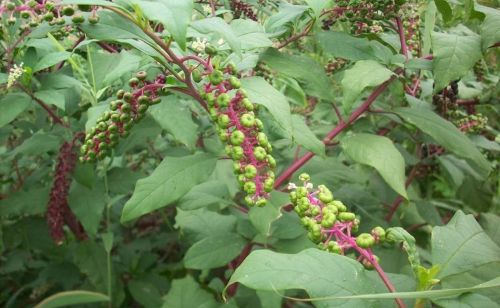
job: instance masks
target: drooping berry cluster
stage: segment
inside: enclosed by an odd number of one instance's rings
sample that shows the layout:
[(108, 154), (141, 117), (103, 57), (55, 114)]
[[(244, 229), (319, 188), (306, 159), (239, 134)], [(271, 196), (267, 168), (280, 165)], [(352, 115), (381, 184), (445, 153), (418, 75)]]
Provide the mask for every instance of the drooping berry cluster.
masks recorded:
[(238, 177), (239, 182), (242, 188), (247, 194), (245, 200), (248, 205), (264, 206), (267, 202), (266, 198), (273, 187), (275, 176), (273, 170), (276, 165), (275, 159), (270, 155), (272, 148), (266, 135), (263, 131), (263, 123), (257, 118), (255, 113), (257, 106), (248, 99), (245, 91), (240, 89), (241, 85), (240, 81), (235, 75), (235, 68), (229, 64), (223, 71), (215, 70), (207, 73), (201, 96), (207, 101), (211, 118), (215, 122), (220, 140), (226, 143), (226, 154), (234, 160), (234, 170)]
[(160, 96), (165, 86), (166, 75), (160, 74), (152, 81), (146, 80), (147, 76), (146, 72), (142, 71), (136, 74), (136, 77), (130, 79), (129, 84), (131, 88), (130, 92), (121, 89), (116, 94), (117, 100), (110, 102), (110, 111), (105, 112), (97, 121), (95, 126), (87, 133), (84, 143), (81, 148), (81, 153), (80, 160), (83, 162), (92, 162), (96, 159), (101, 160), (110, 154), (112, 148), (117, 144), (120, 137), (127, 137), (130, 133), (130, 129), (144, 117), (149, 106), (159, 103), (161, 100)]
[(64, 232), (63, 228), (65, 223), (79, 240), (85, 240), (87, 236), (82, 226), (69, 207), (67, 198), (71, 181), (70, 174), (76, 166), (77, 155), (74, 151), (75, 142), (81, 137), (77, 134), (72, 142), (64, 142), (59, 151), (58, 161), (56, 166), (54, 180), (50, 195), (46, 217), (51, 236), (58, 245), (62, 243), (64, 239)]
[(488, 120), (488, 118), (484, 116), (480, 113), (475, 113), (477, 114), (472, 114), (464, 116), (458, 120), (454, 121), (456, 126), (458, 127), (460, 131), (468, 133), (476, 133), (480, 132), (486, 127)]
[(362, 233), (355, 236), (352, 233), (357, 232), (360, 222), (354, 213), (347, 211), (347, 207), (339, 200), (334, 200), (332, 192), (325, 185), (319, 185), (315, 190), (310, 180), (310, 176), (304, 173), (299, 176), (299, 180), (303, 181), (303, 186), (289, 185), (290, 193), (290, 199), (294, 207), (295, 212), (301, 217), (301, 223), (308, 231), (308, 236), (310, 240), (317, 244), (318, 248), (330, 252), (344, 255), (348, 250), (353, 249), (359, 254), (358, 260), (368, 269), (372, 269), (378, 261), (378, 257), (372, 253), (371, 246), (385, 241), (386, 231), (381, 227), (376, 227), (369, 233)]
[(438, 111), (442, 116), (446, 116), (449, 112), (457, 109), (458, 87), (458, 80), (451, 82), (449, 86), (448, 86), (438, 93), (433, 96), (433, 104), (437, 107)]
[(6, 18), (7, 24), (12, 25), (16, 24), (19, 18), (22, 20), (20, 28), (24, 30), (30, 27), (37, 27), (40, 23), (45, 21), (52, 25), (65, 25), (66, 23), (65, 16), (71, 17), (71, 21), (75, 24), (80, 24), (86, 21), (82, 12), (90, 12), (87, 19), (89, 23), (94, 24), (99, 21), (99, 16), (96, 14), (97, 6), (85, 5), (72, 6), (74, 5), (61, 6), (59, 1), (46, 1), (24, 0), (22, 5), (15, 1), (3, 1), (0, 6), (0, 18)]
[(404, 33), (408, 49), (414, 56), (418, 56), (420, 51), (420, 20), (419, 7), (417, 3), (412, 3), (408, 2), (401, 6), (402, 17)]
[(396, 12), (399, 11), (400, 7), (406, 1), (402, 0), (388, 0), (370, 1), (352, 0), (348, 1), (344, 0), (334, 1), (336, 5), (334, 8), (330, 9), (326, 19), (323, 20), (323, 29), (327, 30), (338, 21), (343, 22), (349, 22), (351, 26), (351, 31), (353, 34), (372, 33), (383, 32), (383, 27), (382, 20), (396, 17)]
[(257, 17), (254, 11), (251, 6), (243, 1), (239, 0), (231, 0), (230, 5), (234, 18), (237, 19), (241, 18), (242, 16), (246, 16), (246, 17), (255, 21), (257, 21)]

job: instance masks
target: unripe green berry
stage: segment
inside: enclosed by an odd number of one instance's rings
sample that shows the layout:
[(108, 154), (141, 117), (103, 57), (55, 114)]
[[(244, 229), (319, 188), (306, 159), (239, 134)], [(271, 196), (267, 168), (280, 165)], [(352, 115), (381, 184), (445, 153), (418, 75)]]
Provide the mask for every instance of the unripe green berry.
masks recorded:
[(204, 50), (207, 55), (213, 56), (217, 55), (217, 49), (213, 46), (208, 44), (205, 46), (205, 50)]
[(256, 191), (256, 186), (254, 182), (246, 182), (244, 185), (243, 189), (246, 193), (250, 194), (254, 194)]
[(44, 18), (44, 20), (49, 22), (53, 20), (54, 18), (54, 16), (52, 12), (49, 12), (45, 14), (43, 18)]
[(267, 204), (267, 200), (263, 198), (259, 198), (256, 202), (257, 203), (255, 203), (257, 207), (262, 207), (266, 205)]
[(259, 146), (255, 147), (253, 152), (255, 157), (258, 161), (262, 161), (266, 159), (267, 153), (265, 149)]
[(340, 201), (339, 200), (335, 200), (331, 203), (338, 209), (339, 212), (343, 212), (347, 211), (347, 207)]
[(161, 102), (161, 97), (154, 97), (153, 99), (152, 97), (149, 103), (149, 105), (152, 105), (150, 106), (158, 104)]
[(362, 233), (358, 235), (356, 239), (356, 243), (359, 247), (364, 248), (370, 248), (375, 244), (375, 240), (373, 236), (370, 234), (366, 233)]
[(144, 81), (146, 78), (147, 77), (147, 73), (144, 71), (140, 71), (138, 72), (137, 72), (135, 77), (139, 80)]
[(299, 175), (299, 180), (304, 182), (309, 181), (310, 181), (310, 177), (309, 174), (305, 173), (303, 173)]
[(338, 214), (339, 221), (340, 220), (346, 222), (353, 221), (355, 218), (355, 214), (350, 212), (342, 212)]
[(198, 83), (199, 82), (202, 80), (202, 76), (200, 71), (198, 69), (194, 69), (196, 70), (193, 70), (192, 75), (193, 81)]
[(254, 126), (255, 124), (255, 118), (252, 114), (246, 113), (242, 115), (240, 119), (242, 125), (245, 127), (249, 128)]
[(214, 70), (209, 76), (209, 80), (212, 85), (216, 85), (220, 84), (223, 80), (223, 74), (222, 72), (218, 70)]
[[(362, 263), (365, 268), (365, 269), (370, 270), (374, 269), (374, 265), (368, 260), (365, 258), (363, 258)], [(374, 262), (379, 263), (379, 257), (373, 254)]]
[(148, 106), (149, 105), (139, 105), (138, 110), (139, 113), (141, 114), (145, 114), (146, 110), (147, 112)]
[(227, 107), (229, 103), (230, 99), (229, 95), (227, 93), (223, 93), (218, 96), (216, 101), (219, 106), (222, 107)]
[(267, 192), (271, 192), (273, 189), (274, 181), (275, 180), (271, 178), (267, 178), (264, 182), (264, 190)]
[(238, 160), (242, 159), (244, 155), (244, 151), (242, 147), (240, 146), (235, 146), (234, 148), (233, 146), (232, 157), (234, 160)]
[(150, 101), (149, 97), (145, 95), (142, 95), (138, 97), (138, 103), (142, 105), (149, 105)]
[(250, 206), (254, 206), (255, 204), (255, 203), (252, 197), (250, 196), (246, 196), (244, 199), (247, 205)]
[(264, 127), (263, 123), (262, 122), (260, 119), (256, 119), (256, 125), (258, 130), (262, 131)]
[(121, 111), (125, 113), (129, 113), (131, 110), (131, 105), (128, 103), (123, 103), (121, 106)]
[(10, 2), (9, 1), (6, 5), (7, 10), (11, 11), (15, 10), (16, 6), (15, 3)]
[(92, 24), (97, 24), (99, 22), (100, 18), (98, 15), (94, 15), (96, 16), (89, 16), (88, 19), (89, 23)]
[(236, 146), (240, 145), (244, 142), (245, 138), (245, 137), (244, 133), (238, 130), (236, 130), (232, 132), (230, 138), (231, 144)]
[(241, 101), (241, 102), (246, 110), (249, 111), (253, 111), (254, 109), (254, 104), (248, 99), (246, 98)]
[(251, 179), (255, 178), (255, 177), (257, 174), (257, 170), (255, 166), (251, 165), (246, 165), (244, 169), (245, 170), (245, 174), (244, 174), (246, 178)]
[(266, 158), (266, 160), (270, 168), (273, 169), (276, 167), (276, 163), (275, 159), (271, 155), (267, 155)]
[(64, 7), (62, 11), (63, 15), (68, 16), (72, 16), (74, 14), (74, 10), (73, 7), (69, 6), (65, 7)]
[(333, 199), (333, 194), (328, 190), (324, 190), (319, 192), (318, 197), (322, 203), (326, 204), (332, 201)]
[(378, 226), (374, 228), (373, 228), (371, 232), (372, 235), (380, 242), (386, 241), (385, 240), (386, 236), (386, 232), (382, 227)]
[(222, 115), (219, 115), (217, 123), (222, 128), (227, 128), (229, 125), (231, 121), (228, 115), (224, 114), (220, 114)]
[(123, 122), (128, 122), (131, 118), (129, 114), (125, 113), (123, 114), (121, 114), (120, 117), (120, 121)]
[(139, 79), (135, 77), (134, 77), (130, 79), (128, 83), (130, 87), (134, 88), (135, 87), (138, 85), (139, 81)]
[(21, 17), (21, 18), (26, 19), (30, 18), (31, 15), (30, 14), (28, 11), (24, 11), (20, 13)]
[(75, 14), (72, 18), (72, 22), (76, 24), (79, 24), (84, 22), (85, 20), (83, 16), (78, 14)]
[(229, 78), (229, 82), (232, 88), (235, 89), (239, 89), (241, 86), (241, 81), (236, 77), (232, 76)]

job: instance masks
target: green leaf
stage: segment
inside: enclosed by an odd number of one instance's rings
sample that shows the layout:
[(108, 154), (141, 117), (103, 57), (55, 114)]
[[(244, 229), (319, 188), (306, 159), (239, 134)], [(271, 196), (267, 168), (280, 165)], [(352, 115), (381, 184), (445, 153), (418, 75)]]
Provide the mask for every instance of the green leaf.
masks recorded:
[(44, 187), (42, 188), (32, 188), (28, 191), (18, 191), (13, 193), (7, 198), (0, 200), (0, 217), (24, 216), (29, 215), (36, 215), (44, 213), (46, 209), (49, 198), (50, 187)]
[(292, 117), (292, 122), (294, 134), (295, 141), (300, 145), (312, 152), (320, 156), (325, 157), (325, 146), (323, 142), (317, 138), (315, 134), (311, 130), (302, 117), (294, 114)]
[(14, 120), (15, 118), (29, 107), (32, 101), (30, 97), (24, 94), (18, 93), (8, 94), (0, 100), (0, 128)]
[(182, 232), (195, 241), (199, 241), (205, 238), (231, 233), (235, 227), (237, 218), (235, 216), (223, 215), (203, 208), (197, 210), (185, 211), (181, 209), (177, 209), (176, 223), (176, 227), (181, 228)]
[(268, 47), (272, 45), (272, 41), (268, 37), (263, 28), (260, 24), (252, 20), (246, 19), (235, 19), (231, 22), (230, 26), (234, 33), (238, 36), (242, 51), (243, 50), (250, 50), (258, 48)]
[(480, 220), (480, 222), (483, 228), (488, 235), (496, 244), (500, 246), (500, 216), (496, 215), (492, 213), (481, 213)]
[(447, 23), (452, 20), (453, 14), (452, 9), (448, 1), (444, 0), (434, 0), (436, 6), (440, 14), (442, 15), (443, 19), (444, 22)]
[(405, 181), (405, 163), (401, 154), (396, 148), (390, 139), (380, 136), (368, 134), (357, 134), (341, 139), (341, 145), (343, 150), (350, 158), (359, 163), (368, 165), (375, 168), (389, 185), (393, 189), (402, 196), (408, 199), (407, 193), (404, 185)]
[(490, 169), (490, 164), (469, 139), (452, 124), (436, 114), (429, 110), (421, 108), (398, 108), (394, 111), (405, 120), (416, 126), (425, 133), (432, 137), (435, 141), (447, 149), (459, 156), (470, 160), (479, 167), (483, 174), (488, 173)]
[(193, 187), (189, 192), (180, 199), (177, 206), (184, 210), (193, 210), (209, 206), (215, 204), (220, 206), (224, 206), (232, 204), (227, 186), (227, 185), (218, 181), (208, 181), (210, 182), (205, 182)]
[(33, 69), (33, 73), (37, 72), (44, 69), (48, 68), (69, 58), (71, 55), (71, 53), (66, 51), (62, 51), (60, 52), (56, 52), (50, 53), (41, 58), (37, 63)]
[(292, 125), (292, 121), (290, 107), (285, 96), (260, 77), (251, 77), (242, 79), (242, 86), (248, 93), (249, 99), (253, 102), (261, 105), (265, 107), (284, 130), (291, 135), (293, 130)]
[(74, 4), (78, 5), (83, 4), (91, 5), (104, 6), (115, 7), (124, 8), (119, 5), (115, 3), (104, 0), (63, 0), (62, 2), (61, 0), (61, 5), (65, 5)]
[(433, 264), (438, 264), (442, 267), (438, 275), (440, 279), (472, 270), (482, 265), (494, 262), (500, 262), (500, 249), (485, 233), (472, 215), (465, 215), (462, 211), (458, 211), (446, 226), (437, 226), (433, 228), (432, 235), (432, 258)]
[(41, 100), (45, 103), (56, 106), (58, 108), (64, 111), (65, 109), (65, 97), (63, 91), (53, 90), (42, 90), (34, 93), (34, 96)]
[(93, 185), (94, 189), (90, 189), (78, 183), (74, 183), (69, 193), (68, 200), (69, 206), (82, 224), (86, 232), (94, 236), (96, 235), (102, 218), (102, 214), (105, 207), (105, 203), (103, 185)]
[(285, 2), (281, 2), (279, 8), (278, 12), (272, 14), (271, 16), (265, 23), (266, 33), (272, 33), (278, 35), (283, 33), (287, 30), (286, 26), (304, 13), (308, 8), (307, 6), (303, 5), (298, 5), (290, 4)]
[(416, 241), (414, 237), (404, 229), (400, 227), (392, 227), (387, 229), (386, 236), (392, 242), (402, 243), (401, 244), (402, 249), (406, 252), (408, 256), (408, 260), (414, 271), (416, 273), (420, 264), (420, 258), (417, 250)]
[(191, 27), (200, 33), (205, 34), (211, 34), (215, 33), (219, 35), (235, 52), (239, 53), (241, 49), (241, 45), (239, 40), (237, 36), (234, 32), (232, 28), (221, 18), (217, 17), (212, 17), (194, 21), (191, 25)]
[[(282, 254), (267, 250), (259, 250), (252, 252), (236, 270), (229, 281), (228, 285), (238, 282), (252, 289), (273, 291), (277, 290), (298, 289), (304, 289), (312, 299), (329, 295), (344, 296), (351, 296), (361, 294), (383, 292), (385, 288), (376, 273), (365, 270), (359, 262), (344, 256), (333, 254), (316, 249), (308, 249), (295, 254)], [(373, 307), (381, 304), (358, 300), (342, 301), (335, 301), (315, 302), (315, 307)], [(396, 284), (400, 290), (401, 285)]]
[(53, 308), (70, 306), (75, 305), (88, 304), (101, 302), (105, 302), (109, 301), (109, 297), (103, 294), (89, 291), (76, 290), (72, 291), (60, 292), (55, 294), (45, 299), (34, 307), (39, 308)]
[(215, 167), (216, 158), (207, 154), (195, 154), (195, 155), (180, 157), (166, 157), (150, 176), (138, 181), (131, 199), (125, 205), (122, 214), (121, 221), (126, 222), (143, 215), (170, 204), (176, 201), (189, 191), (193, 186), (202, 182), (208, 177)]
[(194, 149), (198, 137), (197, 126), (193, 121), (189, 108), (183, 105), (176, 96), (171, 95), (166, 97), (162, 97), (162, 102), (149, 108), (149, 113), (162, 128), (172, 134), (176, 140), (181, 142), (190, 148)]
[(185, 278), (173, 280), (171, 289), (168, 294), (164, 297), (163, 308), (177, 308), (186, 307), (209, 308), (214, 308), (219, 307), (219, 305), (211, 294), (205, 290), (190, 276), (186, 276)]
[(191, 21), (193, 6), (193, 1), (189, 0), (167, 0), (145, 1), (133, 0), (132, 3), (137, 5), (141, 8), (142, 12), (149, 20), (161, 22), (165, 27), (165, 28), (172, 36), (175, 41), (182, 49), (186, 49), (186, 35), (188, 26)]
[(481, 26), (480, 30), (482, 42), (482, 46), (483, 50), (488, 48), (498, 42), (500, 42), (500, 13), (497, 9), (492, 12), (488, 11), (484, 20)]
[(144, 282), (140, 281), (132, 280), (127, 283), (128, 289), (135, 301), (137, 301), (141, 306), (146, 307), (161, 307), (163, 302), (160, 293), (157, 288), (153, 285), (149, 283)]
[(259, 58), (274, 70), (297, 79), (302, 84), (304, 85), (304, 90), (312, 95), (328, 100), (332, 100), (333, 96), (331, 90), (332, 85), (325, 73), (324, 68), (319, 65), (316, 61), (304, 55), (291, 55), (281, 53), (275, 49), (270, 48)]
[(319, 18), (322, 12), (322, 10), (330, 6), (331, 5), (331, 1), (329, 0), (306, 0), (306, 2), (311, 9), (312, 9), (314, 13), (316, 18)]
[(344, 109), (348, 113), (350, 110), (352, 105), (365, 88), (377, 86), (389, 79), (393, 74), (393, 72), (384, 66), (375, 61), (369, 60), (362, 60), (355, 63), (353, 67), (345, 71), (344, 76), (341, 83), (344, 93), (343, 101)]
[(354, 37), (344, 32), (326, 31), (318, 34), (317, 38), (324, 50), (335, 57), (341, 58), (353, 61), (366, 60), (382, 60), (385, 62), (393, 55), (390, 49), (376, 41), (371, 41), (365, 38)]
[(249, 213), (249, 218), (252, 224), (259, 233), (267, 237), (271, 236), (272, 230), (272, 226), (273, 222), (279, 219), (282, 215), (281, 211), (281, 207), (289, 203), (289, 199), (287, 194), (276, 191), (272, 192), (272, 193), (267, 205), (265, 207), (261, 208), (254, 207), (250, 209)]
[(59, 137), (55, 135), (48, 133), (44, 132), (40, 130), (27, 139), (20, 145), (13, 150), (10, 154), (14, 156), (18, 154), (37, 155), (52, 151), (57, 151), (60, 146), (61, 141)]
[(233, 233), (226, 233), (213, 236), (207, 237), (195, 243), (188, 249), (184, 258), (184, 264), (186, 268), (189, 268), (201, 270), (220, 267), (228, 264), (232, 260), (237, 257), (247, 242), (240, 235)]
[(469, 32), (458, 34), (442, 33), (432, 32), (433, 64), (435, 83), (434, 92), (440, 91), (452, 81), (463, 77), (474, 65), (482, 56), (481, 51), (481, 40), (480, 36), (469, 31)]

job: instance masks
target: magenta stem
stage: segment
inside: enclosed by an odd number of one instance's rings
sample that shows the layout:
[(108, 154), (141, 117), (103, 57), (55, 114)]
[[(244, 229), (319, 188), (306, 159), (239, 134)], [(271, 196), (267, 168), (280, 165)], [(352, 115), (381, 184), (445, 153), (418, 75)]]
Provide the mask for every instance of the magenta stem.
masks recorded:
[(398, 17), (400, 16), (396, 17), (396, 23), (398, 31), (400, 41), (401, 45), (402, 54), (404, 55), (407, 60), (408, 58), (408, 48), (406, 44), (406, 41), (404, 28), (400, 17)]

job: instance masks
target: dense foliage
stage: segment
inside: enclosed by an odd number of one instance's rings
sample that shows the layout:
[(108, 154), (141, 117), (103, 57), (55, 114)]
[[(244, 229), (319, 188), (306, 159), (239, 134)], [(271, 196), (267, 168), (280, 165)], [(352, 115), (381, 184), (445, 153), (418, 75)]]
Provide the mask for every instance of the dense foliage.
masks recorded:
[(0, 38), (2, 54), (0, 80), (0, 303), (1, 307), (58, 307), (68, 305), (123, 307), (391, 307), (496, 307), (500, 306), (500, 220), (498, 48), (500, 44), (500, 13), (497, 0), (291, 0), (111, 0), (4, 0), (0, 2)]

